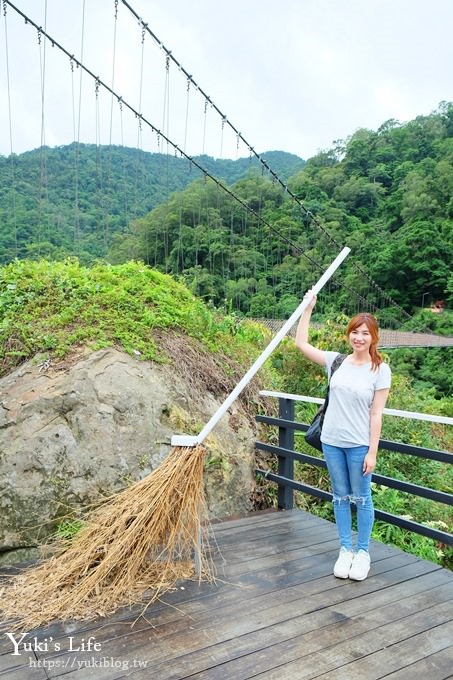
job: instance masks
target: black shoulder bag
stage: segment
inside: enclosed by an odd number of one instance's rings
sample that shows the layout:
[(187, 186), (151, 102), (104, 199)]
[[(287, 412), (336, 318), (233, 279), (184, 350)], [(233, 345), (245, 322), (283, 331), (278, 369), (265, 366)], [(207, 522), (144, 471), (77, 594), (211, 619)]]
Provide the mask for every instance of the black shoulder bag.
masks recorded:
[(305, 434), (305, 439), (308, 444), (322, 452), (321, 434), (325, 413), (327, 409), (329, 399), (330, 383), (333, 374), (343, 362), (347, 355), (339, 354), (332, 363), (326, 394), (324, 402), (319, 409), (314, 417)]

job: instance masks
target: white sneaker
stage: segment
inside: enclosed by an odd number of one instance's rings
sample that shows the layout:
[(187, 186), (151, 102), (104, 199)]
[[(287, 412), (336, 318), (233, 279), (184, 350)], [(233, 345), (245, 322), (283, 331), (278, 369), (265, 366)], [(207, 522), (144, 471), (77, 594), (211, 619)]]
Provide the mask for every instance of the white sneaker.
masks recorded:
[(335, 577), (344, 579), (348, 578), (351, 567), (353, 560), (354, 554), (352, 550), (348, 550), (344, 547), (341, 547), (338, 558), (334, 566), (333, 572)]
[(370, 557), (369, 553), (363, 550), (359, 550), (353, 557), (352, 565), (349, 572), (349, 578), (353, 580), (360, 581), (366, 579), (367, 576), (370, 569)]

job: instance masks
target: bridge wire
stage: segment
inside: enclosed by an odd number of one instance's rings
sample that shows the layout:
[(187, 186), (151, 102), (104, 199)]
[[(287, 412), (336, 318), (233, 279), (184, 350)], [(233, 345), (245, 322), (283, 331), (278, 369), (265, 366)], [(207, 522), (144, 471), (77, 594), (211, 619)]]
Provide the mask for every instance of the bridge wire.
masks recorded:
[[(169, 66), (169, 61), (173, 60), (181, 71), (191, 80), (195, 88), (200, 91), (213, 108), (221, 115), (223, 121), (229, 125), (243, 142), (248, 146), (250, 156), (254, 155), (264, 166), (273, 178), (297, 204), (305, 214), (307, 218), (321, 230), (333, 244), (340, 248), (340, 245), (318, 221), (310, 210), (306, 208), (287, 186), (244, 138), (212, 101), (201, 89), (192, 78), (174, 58), (157, 37), (150, 30), (147, 24), (143, 22), (126, 1), (122, 1), (138, 19), (143, 29), (147, 31), (166, 53), (167, 71)], [(124, 101), (125, 105), (137, 116), (142, 120), (167, 143), (167, 147), (173, 146), (175, 155), (179, 154), (189, 160), (207, 177), (213, 181), (234, 199), (249, 209), (243, 200), (238, 197), (221, 182), (205, 169), (193, 158), (187, 155), (178, 145), (173, 142), (150, 122), (140, 114), (130, 105)], [(367, 278), (376, 290), (401, 311), (406, 318), (412, 319), (412, 317), (381, 289), (365, 271), (358, 267), (359, 271)], [(51, 40), (60, 50), (75, 60), (78, 66), (92, 77), (97, 78), (82, 62), (75, 59), (66, 49), (45, 33), (46, 38)], [(292, 244), (297, 252), (305, 257), (319, 271), (321, 268), (317, 261), (302, 251), (296, 244)], [(283, 241), (290, 242), (287, 238), (283, 236), (268, 222), (263, 220), (268, 229)], [(29, 22), (37, 28), (34, 22), (8, 0), (3, 0)], [(101, 85), (119, 99), (118, 95), (111, 88), (98, 78)], [(166, 248), (168, 256), (168, 243)]]
[[(183, 225), (182, 223), (184, 211), (183, 202), (186, 198), (186, 191), (179, 192), (180, 199), (179, 212), (179, 229), (178, 236), (177, 255), (176, 259), (177, 265), (177, 272), (178, 270), (179, 264), (181, 264), (181, 271), (185, 270), (184, 261), (184, 252)], [(184, 140), (183, 151), (186, 152), (189, 114), (190, 94), (190, 80), (187, 78), (186, 95), (185, 127), (184, 134)], [(189, 162), (189, 168), (191, 167), (190, 160)]]
[(17, 221), (17, 213), (16, 192), (17, 188), (16, 175), (16, 158), (14, 154), (13, 134), (12, 123), (11, 98), (10, 78), (9, 59), (8, 27), (7, 22), (7, 5), (6, 0), (3, 0), (4, 31), (5, 37), (5, 55), (8, 102), (8, 115), (9, 131), (10, 153), (11, 180), (12, 194), (13, 219), (14, 229), (14, 256), (18, 257)]
[(188, 128), (189, 114), (190, 92), (190, 86), (191, 82), (190, 79), (187, 79), (186, 103), (185, 125), (184, 136), (184, 142), (183, 149), (185, 153), (187, 149), (187, 140)]
[(165, 140), (166, 144), (165, 159), (166, 191), (166, 195), (167, 217), (164, 221), (164, 229), (163, 233), (164, 241), (164, 252), (165, 272), (168, 273), (167, 265), (169, 254), (168, 214), (169, 209), (170, 183), (170, 147), (171, 143), (168, 136), (169, 134), (170, 121), (169, 117), (170, 105), (170, 59), (167, 53), (165, 60), (165, 76), (164, 95), (163, 120), (162, 131), (167, 131), (166, 135), (158, 132), (159, 137)]
[[(116, 64), (116, 52), (117, 34), (118, 12), (118, 0), (114, 0), (114, 20), (113, 43), (112, 72), (111, 83), (112, 83), (111, 88), (113, 92), (114, 89), (115, 78)], [(109, 143), (111, 146), (112, 142), (113, 118), (114, 98), (113, 93), (111, 94), (110, 113), (110, 130)]]
[[(37, 234), (38, 238), (38, 256), (41, 256), (41, 240), (43, 221), (43, 215), (46, 205), (48, 205), (47, 178), (45, 141), (45, 89), (46, 67), (46, 40), (42, 44), (40, 31), (38, 29), (39, 70), (40, 74), (41, 106), (41, 128), (40, 151), (40, 176), (39, 189), (38, 212), (38, 230)], [(46, 29), (47, 23), (47, 0), (45, 0), (44, 7), (44, 26)], [(48, 239), (50, 244), (50, 227), (48, 218), (47, 222), (48, 230)]]
[[(125, 202), (125, 225), (129, 224), (130, 220), (130, 203), (127, 189), (128, 189), (127, 177), (128, 171), (127, 158), (123, 155), (122, 162), (123, 186), (123, 194)], [(120, 128), (120, 134), (121, 146), (124, 147), (124, 126), (123, 115), (122, 98), (120, 97), (118, 101)], [(128, 259), (136, 259), (136, 254), (132, 250), (132, 244), (129, 240)]]
[[(112, 174), (113, 153), (112, 149), (114, 97), (111, 93), (110, 104), (109, 141), (108, 149), (103, 153), (97, 153), (97, 159), (100, 165), (102, 191), (101, 196), (100, 204), (102, 227), (102, 236), (104, 252), (108, 249), (110, 241), (109, 229), (110, 221), (109, 215), (110, 211), (112, 186), (111, 180)], [(111, 89), (114, 90), (114, 86), (116, 70), (116, 54), (117, 32), (118, 4), (118, 0), (114, 0), (113, 42), (112, 47), (112, 60)], [(96, 135), (97, 143), (101, 146), (100, 108), (99, 85), (98, 77), (95, 82), (96, 114)], [(105, 179), (104, 176), (104, 161), (106, 166)], [(84, 31), (84, 22), (82, 29)]]
[[(140, 68), (139, 91), (139, 105), (138, 110), (140, 114), (138, 117), (138, 141), (137, 146), (139, 150), (137, 159), (136, 170), (136, 209), (137, 211), (138, 199), (139, 196), (143, 196), (143, 191), (138, 191), (139, 181), (139, 176), (142, 181), (142, 186), (143, 188), (146, 175), (145, 167), (145, 159), (143, 151), (143, 133), (141, 117), (142, 105), (144, 74), (145, 39), (145, 31), (142, 26), (141, 33), (141, 57)], [(150, 244), (147, 230), (144, 231), (144, 244), (147, 261), (149, 261), (150, 255)]]
[(331, 241), (338, 249), (342, 247), (317, 220), (314, 216), (296, 196), (272, 169), (267, 162), (244, 137), (240, 131), (234, 126), (228, 118), (217, 106), (211, 98), (199, 85), (174, 56), (171, 51), (164, 44), (141, 18), (126, 0), (121, 0), (137, 20), (152, 37), (161, 49), (167, 54), (167, 58), (175, 63), (178, 68), (191, 82), (194, 87), (216, 111), (221, 118), (223, 131), (226, 123), (236, 135), (237, 139), (241, 140), (249, 150), (250, 154), (253, 155), (293, 199), (306, 214), (317, 224), (318, 228), (325, 232)]
[(76, 99), (75, 95), (74, 72), (74, 61), (73, 57), (70, 57), (71, 79), (71, 83), (72, 105), (73, 139), (75, 140), (77, 136), (76, 131), (76, 114), (75, 103)]
[[(162, 50), (167, 54), (167, 58), (173, 61), (181, 72), (190, 80), (194, 87), (216, 111), (222, 119), (222, 132), (226, 123), (229, 126), (240, 140), (248, 147), (250, 154), (252, 154), (282, 187), (317, 228), (323, 232), (337, 249), (342, 247), (339, 243), (317, 219), (311, 210), (306, 207), (291, 190), (288, 186), (269, 165), (231, 122), (228, 118), (217, 106), (179, 62), (160, 40), (143, 21), (127, 0), (120, 0), (124, 4), (138, 21), (152, 37)], [(398, 309), (405, 319), (410, 320), (414, 318), (409, 314), (378, 285), (361, 265), (354, 261), (355, 267), (362, 276), (366, 277), (378, 295), (382, 295), (384, 300), (390, 303), (390, 305)]]
[(94, 86), (95, 98), (95, 132), (96, 154), (96, 174), (97, 182), (96, 187), (97, 209), (100, 216), (104, 246), (107, 246), (107, 233), (108, 229), (107, 224), (107, 201), (108, 203), (107, 193), (109, 184), (108, 179), (108, 171), (106, 179), (104, 178), (103, 165), (103, 157), (101, 139), (100, 113), (99, 90), (99, 84), (96, 79)]
[[(256, 211), (252, 209), (221, 182), (175, 144), (170, 140), (169, 136), (164, 134), (153, 125), (146, 119), (133, 107), (124, 101), (124, 103), (134, 114), (138, 118), (140, 127), (142, 120), (154, 130), (159, 138), (163, 138), (166, 142), (168, 150), (170, 146), (174, 147), (175, 155), (178, 153), (189, 160), (208, 178), (221, 188), (235, 200), (252, 213), (256, 215)], [(55, 45), (75, 62), (81, 69), (81, 74), (80, 83), (82, 80), (82, 73), (86, 71), (95, 81), (119, 100), (121, 99), (112, 89), (98, 77), (95, 76), (82, 62), (78, 60), (56, 41), (45, 32), (44, 33), (47, 39), (51, 40), (53, 45)], [(197, 89), (200, 89), (192, 78), (172, 56), (170, 51), (165, 48), (161, 42), (157, 39), (158, 44), (163, 48), (166, 53), (166, 69), (167, 73), (165, 105), (167, 108), (167, 118), (169, 115), (169, 87), (168, 83), (169, 67), (171, 58), (177, 64), (179, 69), (185, 73), (188, 79), (191, 79)], [(262, 219), (263, 224), (280, 239), (288, 243), (301, 255), (308, 259), (315, 268), (322, 269), (315, 259), (309, 256), (304, 252), (295, 244), (285, 237), (266, 220)], [(277, 182), (291, 195), (287, 187), (270, 168), (267, 163), (260, 157), (235, 128), (234, 129), (237, 135), (237, 139), (242, 139), (249, 149), (250, 159), (254, 154), (262, 163), (272, 177)], [(221, 113), (209, 97), (203, 93), (209, 104), (219, 112), (222, 118), (222, 130), (226, 123), (231, 124), (225, 115)], [(8, 0), (4, 0), (8, 4), (16, 11), (37, 28), (36, 24), (19, 10)], [(164, 233), (165, 251), (165, 261), (168, 262), (169, 249), (168, 238), (168, 233)], [(148, 31), (156, 40), (156, 38), (145, 23), (140, 20), (139, 22), (142, 26), (142, 31)], [(80, 138), (80, 122), (81, 100), (81, 92), (79, 98), (79, 114), (78, 139)], [(316, 222), (312, 213), (302, 206), (306, 214), (311, 220)], [(333, 240), (325, 229), (322, 228), (331, 241)], [(273, 277), (275, 281), (275, 272), (273, 272)], [(83, 54), (83, 42), (82, 44), (82, 56)], [(334, 241), (337, 246), (340, 245)]]
[(202, 155), (206, 154), (205, 153), (206, 133), (207, 119), (207, 115), (208, 101), (209, 100), (205, 99), (204, 104), (203, 126), (202, 143)]
[[(79, 177), (80, 143), (81, 124), (82, 94), (83, 69), (80, 69), (78, 105), (77, 128), (77, 132), (74, 151), (74, 216), (74, 248), (76, 253), (80, 254), (81, 235), (80, 234), (79, 203)], [(72, 57), (79, 68), (82, 62), (84, 53), (84, 35), (85, 13), (85, 0), (83, 0), (82, 9), (82, 23), (81, 32), (80, 61)], [(48, 34), (40, 29), (47, 39), (49, 39)], [(52, 40), (52, 45), (58, 44)]]

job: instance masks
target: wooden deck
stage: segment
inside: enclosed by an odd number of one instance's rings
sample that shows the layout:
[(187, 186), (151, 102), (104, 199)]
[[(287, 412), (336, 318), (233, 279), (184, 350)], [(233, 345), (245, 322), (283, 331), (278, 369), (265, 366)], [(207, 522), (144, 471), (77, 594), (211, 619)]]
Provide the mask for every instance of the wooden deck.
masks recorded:
[(38, 680), (65, 676), (65, 680), (163, 680), (193, 678), (207, 680), (276, 679), (371, 680), (375, 678), (444, 680), (453, 677), (453, 573), (434, 564), (376, 542), (372, 546), (372, 569), (366, 582), (335, 579), (331, 570), (338, 551), (335, 526), (300, 510), (256, 514), (214, 525), (214, 534), (222, 555), (217, 554), (218, 583), (186, 582), (148, 610), (147, 621), (141, 618), (131, 627), (142, 608), (123, 610), (104, 620), (73, 624), (55, 624), (45, 629), (31, 632), (23, 639), (38, 649), (17, 655), (3, 625), (0, 641), (0, 680)]

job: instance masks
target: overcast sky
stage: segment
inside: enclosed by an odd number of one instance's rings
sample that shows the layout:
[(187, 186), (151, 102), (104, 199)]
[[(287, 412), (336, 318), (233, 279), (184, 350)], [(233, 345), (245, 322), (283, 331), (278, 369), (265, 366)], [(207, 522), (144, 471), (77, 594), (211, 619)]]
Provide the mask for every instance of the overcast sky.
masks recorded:
[[(307, 158), (363, 127), (375, 130), (390, 117), (403, 122), (435, 110), (441, 101), (453, 101), (453, 0), (238, 0), (127, 0), (130, 5), (239, 132), (257, 151), (282, 150)], [(142, 28), (128, 8), (119, 0), (117, 22), (114, 18), (114, 0), (16, 0), (12, 3), (32, 19), (136, 110), (188, 154), (234, 157), (247, 155), (247, 149), (215, 111), (193, 86), (187, 89), (187, 77), (171, 62), (167, 73), (164, 52), (147, 32), (142, 44)], [(39, 45), (37, 32), (8, 5), (5, 19), (2, 11), (0, 39), (0, 154), (18, 153), (45, 144), (53, 147), (74, 141), (135, 146), (152, 151), (163, 150), (162, 140), (101, 87), (97, 97), (94, 80), (71, 65), (69, 58), (43, 39)]]

